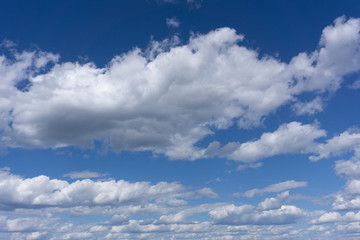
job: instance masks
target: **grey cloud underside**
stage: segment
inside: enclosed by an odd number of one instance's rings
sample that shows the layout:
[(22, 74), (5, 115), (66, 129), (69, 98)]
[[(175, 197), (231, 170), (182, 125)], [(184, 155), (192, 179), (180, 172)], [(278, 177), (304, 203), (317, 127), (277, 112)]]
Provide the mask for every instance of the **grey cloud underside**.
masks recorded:
[[(147, 150), (164, 154), (171, 159), (185, 159), (192, 160), (209, 156), (209, 149), (204, 149), (194, 146), (198, 141), (220, 129), (227, 129), (235, 123), (241, 128), (256, 126), (268, 115), (283, 105), (294, 102), (299, 95), (306, 92), (317, 92), (335, 91), (340, 87), (344, 76), (360, 70), (360, 19), (338, 18), (334, 24), (325, 28), (320, 39), (318, 50), (311, 53), (300, 53), (287, 64), (271, 57), (259, 58), (257, 52), (240, 45), (243, 36), (228, 28), (221, 28), (202, 35), (194, 35), (186, 45), (177, 45), (176, 38), (158, 43), (151, 44), (151, 48), (144, 51), (137, 49), (113, 58), (105, 68), (99, 68), (91, 63), (83, 64), (67, 62), (55, 64), (49, 71), (39, 74), (49, 62), (57, 62), (58, 56), (50, 53), (36, 52), (27, 52), (15, 53), (15, 60), (9, 60), (4, 55), (0, 57), (0, 119), (1, 145), (6, 147), (47, 148), (57, 148), (71, 145), (92, 148), (95, 140), (108, 142), (112, 150), (118, 152), (122, 150), (142, 151)], [(32, 86), (26, 91), (20, 91), (14, 86), (23, 79), (29, 79)], [(321, 106), (312, 104), (307, 110), (310, 114), (321, 110)], [(239, 159), (244, 162), (252, 161), (247, 159)]]

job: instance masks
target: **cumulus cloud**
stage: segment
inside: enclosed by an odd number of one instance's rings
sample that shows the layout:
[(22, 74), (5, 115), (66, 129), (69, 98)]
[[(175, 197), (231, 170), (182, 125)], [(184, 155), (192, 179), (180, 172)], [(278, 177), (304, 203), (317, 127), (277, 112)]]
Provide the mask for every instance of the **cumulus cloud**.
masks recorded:
[(288, 180), (288, 181), (278, 183), (270, 185), (262, 189), (257, 189), (257, 188), (249, 190), (242, 194), (239, 195), (247, 197), (252, 197), (256, 195), (261, 195), (265, 193), (274, 192), (280, 192), (296, 188), (303, 187), (307, 186), (307, 182), (301, 181)]
[[(228, 158), (233, 160), (245, 162), (251, 162), (263, 158), (286, 153), (306, 153), (314, 151), (314, 140), (326, 135), (326, 131), (319, 129), (318, 124), (302, 124), (298, 122), (293, 122), (281, 125), (276, 131), (269, 133), (263, 133), (259, 140), (242, 143), (229, 143), (223, 150)], [(233, 149), (231, 153), (228, 151), (230, 144)]]
[[(115, 57), (103, 68), (98, 68), (92, 63), (81, 64), (76, 62), (57, 63), (59, 56), (38, 51), (15, 53), (12, 61), (4, 55), (0, 55), (0, 73), (2, 77), (0, 89), (0, 116), (1, 146), (8, 147), (49, 148), (59, 148), (71, 145), (92, 148), (94, 141), (103, 141), (108, 143), (111, 150), (118, 152), (123, 150), (140, 151), (147, 150), (167, 155), (170, 159), (186, 159), (191, 160), (208, 157), (206, 150), (195, 145), (198, 141), (220, 129), (227, 129), (235, 123), (243, 129), (259, 125), (266, 116), (285, 104), (292, 103), (301, 93), (335, 91), (341, 86), (344, 75), (360, 70), (360, 34), (360, 19), (347, 19), (343, 17), (335, 20), (334, 24), (325, 28), (321, 36), (318, 49), (311, 54), (301, 53), (293, 58), (289, 65), (271, 57), (259, 58), (257, 52), (240, 45), (243, 36), (228, 28), (221, 28), (205, 34), (193, 35), (186, 45), (169, 45), (170, 40), (157, 43), (156, 51), (136, 49)], [(259, 154), (251, 154), (248, 148), (230, 156), (238, 161), (243, 156), (249, 157), (250, 161), (263, 156)], [(24, 79), (29, 82), (27, 91), (20, 91), (15, 85)], [(41, 72), (48, 63), (56, 63), (51, 69)], [(313, 129), (317, 134), (322, 135), (321, 130)], [(292, 125), (282, 127), (291, 129)], [(311, 126), (303, 125), (303, 129)], [(283, 151), (280, 146), (279, 154)]]
[(336, 198), (332, 206), (334, 210), (345, 210), (360, 209), (360, 180), (355, 179), (352, 179), (348, 180), (343, 191), (339, 192), (336, 196)]
[(360, 212), (354, 213), (356, 212), (348, 212), (342, 215), (338, 212), (329, 212), (322, 214), (319, 218), (313, 221), (313, 223), (319, 224), (322, 223), (329, 223), (334, 222), (332, 223), (345, 222), (360, 221)]
[(176, 224), (183, 223), (189, 223), (189, 218), (198, 213), (207, 212), (213, 209), (216, 205), (204, 204), (205, 205), (201, 205), (194, 207), (190, 207), (173, 214), (165, 215), (160, 216), (159, 220), (156, 221), (157, 224), (173, 224), (178, 223)]
[(316, 141), (318, 139), (326, 136), (326, 131), (319, 128), (318, 123), (310, 124), (304, 124), (297, 122), (293, 122), (281, 125), (278, 129), (272, 132), (263, 133), (259, 140), (244, 142), (246, 143), (230, 142), (220, 149), (220, 144), (217, 142), (212, 142), (207, 149), (205, 154), (212, 156), (215, 155), (222, 156), (235, 161), (244, 162), (245, 164), (239, 166), (237, 170), (242, 170), (248, 168), (253, 168), (260, 167), (262, 163), (253, 163), (253, 162), (264, 158), (282, 154), (306, 154), (311, 153), (312, 155), (308, 158), (312, 161), (317, 161), (321, 159), (339, 155), (351, 151), (355, 151), (360, 148), (360, 135), (358, 129), (349, 129), (333, 137), (328, 139), (323, 143)]
[(255, 207), (250, 205), (236, 206), (233, 204), (217, 208), (209, 212), (210, 217), (211, 217), (215, 224), (236, 225), (271, 225), (284, 224), (295, 223), (299, 219), (305, 215), (304, 211), (294, 206), (287, 205), (283, 205), (279, 208), (271, 210), (259, 211)]
[(280, 208), (283, 203), (289, 200), (289, 191), (285, 191), (285, 192), (279, 194), (275, 197), (270, 198), (266, 198), (265, 200), (258, 204), (258, 208), (262, 210), (267, 210), (276, 209)]
[[(336, 161), (335, 170), (337, 175), (344, 177), (347, 180), (345, 185), (342, 190), (335, 194), (335, 200), (332, 206), (334, 210), (347, 210), (360, 209), (360, 149), (357, 142), (354, 154), (349, 160), (342, 160)], [(354, 145), (354, 137), (348, 137), (347, 144), (342, 144), (352, 146)], [(343, 140), (339, 142), (344, 142)]]
[(309, 157), (310, 160), (315, 161), (319, 160), (323, 158), (327, 158), (331, 156), (335, 156), (345, 152), (352, 151), (356, 150), (356, 149), (360, 148), (360, 134), (358, 130), (356, 129), (350, 129), (330, 139), (326, 140), (326, 143), (317, 145), (317, 149), (315, 152), (318, 154)]
[(206, 196), (213, 197), (217, 195), (208, 188), (201, 189), (194, 191), (190, 191), (178, 183), (172, 183), (162, 182), (152, 185), (148, 182), (137, 182), (133, 183), (122, 180), (117, 181), (113, 180), (103, 181), (93, 181), (89, 179), (79, 180), (72, 183), (56, 179), (52, 179), (43, 175), (32, 178), (22, 178), (5, 171), (0, 171), (0, 209), (32, 208), (51, 207), (101, 206), (119, 206), (123, 205), (147, 203), (155, 200), (159, 202), (170, 204), (172, 200), (196, 198)]
[(176, 28), (180, 26), (180, 21), (175, 17), (171, 17), (173, 18), (166, 18), (166, 24), (169, 28), (170, 27)]
[(324, 106), (323, 107), (323, 102), (321, 98), (320, 97), (316, 97), (316, 98), (308, 102), (297, 102), (293, 105), (293, 109), (297, 115), (303, 115), (307, 114), (312, 115), (314, 114), (322, 111)]
[(360, 159), (359, 157), (360, 153), (360, 149), (357, 149), (356, 152), (355, 156), (354, 156), (349, 160), (342, 160), (336, 161), (335, 170), (337, 175), (343, 176), (347, 178), (354, 179), (359, 179), (360, 177)]

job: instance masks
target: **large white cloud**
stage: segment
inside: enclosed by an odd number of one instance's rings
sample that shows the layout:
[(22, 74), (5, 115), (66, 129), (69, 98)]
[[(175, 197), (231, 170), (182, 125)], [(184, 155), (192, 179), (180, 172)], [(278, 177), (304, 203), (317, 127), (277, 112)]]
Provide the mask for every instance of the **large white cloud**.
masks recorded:
[[(238, 44), (244, 37), (229, 28), (221, 28), (204, 35), (194, 35), (186, 45), (176, 45), (176, 38), (152, 45), (154, 48), (141, 51), (137, 49), (113, 58), (105, 68), (98, 68), (93, 63), (82, 64), (69, 62), (56, 64), (53, 68), (43, 73), (39, 71), (49, 62), (56, 62), (58, 57), (54, 54), (39, 52), (29, 52), (15, 53), (15, 60), (10, 60), (3, 54), (0, 59), (1, 87), (0, 92), (0, 115), (1, 145), (7, 147), (22, 147), (55, 148), (72, 145), (92, 148), (94, 140), (109, 142), (113, 151), (130, 150), (150, 150), (156, 153), (163, 153), (173, 159), (194, 159), (206, 157), (206, 150), (194, 146), (199, 140), (219, 129), (226, 129), (235, 122), (241, 127), (257, 126), (263, 118), (280, 107), (294, 101), (298, 95), (308, 91), (315, 92), (334, 91), (340, 87), (343, 77), (360, 69), (359, 41), (360, 19), (338, 18), (334, 24), (324, 29), (319, 45), (319, 49), (310, 54), (302, 53), (294, 57), (288, 65), (270, 57), (259, 58), (257, 52)], [(29, 79), (32, 85), (26, 92), (19, 91), (14, 86), (23, 79)]]

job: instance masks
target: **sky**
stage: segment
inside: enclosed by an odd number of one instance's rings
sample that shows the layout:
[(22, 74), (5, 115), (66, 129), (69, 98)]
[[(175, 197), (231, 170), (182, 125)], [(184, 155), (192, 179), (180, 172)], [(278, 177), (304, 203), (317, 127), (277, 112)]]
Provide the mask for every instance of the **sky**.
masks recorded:
[(101, 1), (69, 0), (39, 1), (2, 0), (0, 13), (0, 239), (294, 239), (360, 239), (360, 113), (358, 105), (360, 101), (360, 5), (359, 1), (261, 0), (228, 1), (212, 0), (163, 0)]

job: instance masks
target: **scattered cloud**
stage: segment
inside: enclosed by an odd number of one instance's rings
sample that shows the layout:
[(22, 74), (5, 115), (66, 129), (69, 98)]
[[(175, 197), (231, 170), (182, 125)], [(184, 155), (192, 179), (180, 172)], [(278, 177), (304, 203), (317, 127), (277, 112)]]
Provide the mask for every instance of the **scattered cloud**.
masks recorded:
[(261, 195), (265, 193), (269, 193), (286, 191), (287, 190), (296, 188), (303, 187), (307, 186), (307, 182), (301, 181), (288, 180), (288, 181), (278, 183), (270, 185), (262, 189), (257, 189), (257, 188), (249, 190), (242, 194), (239, 196), (252, 197), (256, 195)]
[(258, 162), (256, 163), (254, 163), (242, 164), (237, 167), (237, 171), (242, 171), (248, 168), (258, 168), (264, 165), (262, 164), (264, 163)]
[(360, 148), (360, 134), (358, 130), (356, 129), (350, 129), (330, 139), (326, 140), (326, 143), (322, 144), (318, 144), (316, 147), (317, 151), (313, 151), (318, 154), (316, 155), (311, 156), (308, 158), (312, 161), (317, 161), (324, 158), (328, 158), (331, 156), (336, 156), (345, 152), (353, 151), (358, 148)]
[(344, 160), (336, 161), (335, 170), (337, 175), (339, 175), (347, 179), (347, 181), (342, 191), (338, 192), (335, 196), (335, 200), (332, 206), (334, 210), (339, 210), (343, 211), (347, 210), (360, 209), (360, 174), (360, 160), (359, 156), (360, 154), (360, 150), (357, 146), (354, 156), (348, 160)]
[(186, 0), (187, 4), (191, 7), (196, 9), (201, 8), (203, 0)]
[(211, 217), (215, 224), (234, 225), (273, 225), (294, 223), (298, 220), (306, 215), (305, 211), (301, 209), (294, 206), (287, 205), (283, 205), (279, 208), (271, 210), (264, 210), (264, 211), (256, 209), (254, 206), (248, 205), (236, 206), (233, 204), (217, 208), (209, 212), (210, 217)]
[(72, 179), (76, 179), (93, 178), (97, 178), (106, 176), (108, 174), (103, 174), (86, 170), (84, 171), (74, 171), (63, 175), (64, 177), (68, 177)]
[(297, 115), (304, 115), (306, 114), (313, 115), (319, 112), (322, 112), (324, 107), (324, 105), (323, 100), (319, 97), (317, 97), (311, 101), (307, 102), (297, 102), (293, 105), (293, 109)]
[(360, 78), (359, 80), (357, 80), (354, 82), (352, 83), (354, 84), (348, 85), (348, 88), (355, 90), (360, 89)]
[(176, 28), (180, 26), (180, 21), (175, 17), (171, 17), (173, 18), (166, 18), (166, 25), (169, 27)]
[(289, 200), (289, 191), (286, 191), (279, 194), (275, 197), (270, 198), (266, 198), (265, 200), (260, 203), (259, 202), (258, 208), (262, 210), (267, 210), (276, 209), (280, 208), (283, 203)]

